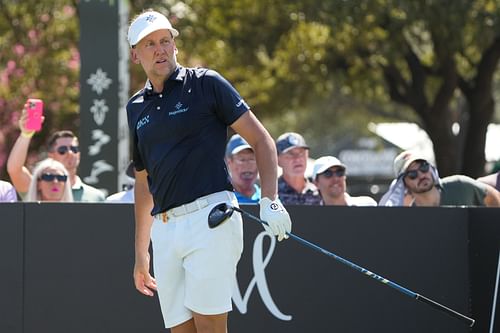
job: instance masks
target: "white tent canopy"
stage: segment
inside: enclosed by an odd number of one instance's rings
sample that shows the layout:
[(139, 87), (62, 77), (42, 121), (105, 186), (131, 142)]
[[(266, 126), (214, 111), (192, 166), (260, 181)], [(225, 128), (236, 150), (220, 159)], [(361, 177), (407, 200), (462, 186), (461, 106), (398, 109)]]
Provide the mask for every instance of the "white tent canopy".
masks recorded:
[[(391, 143), (404, 150), (413, 150), (418, 151), (429, 158), (430, 161), (435, 161), (432, 142), (426, 132), (414, 123), (370, 123), (368, 126), (369, 130)], [(500, 150), (499, 146), (500, 140), (500, 124), (489, 124), (487, 132), (485, 150), (485, 155), (486, 161), (491, 162), (500, 160)]]

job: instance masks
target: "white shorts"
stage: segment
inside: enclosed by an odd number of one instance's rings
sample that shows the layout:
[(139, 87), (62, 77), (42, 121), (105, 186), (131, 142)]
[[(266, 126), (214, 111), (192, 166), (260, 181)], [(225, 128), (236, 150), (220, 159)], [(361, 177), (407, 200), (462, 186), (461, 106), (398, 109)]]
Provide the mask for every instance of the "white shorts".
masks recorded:
[(207, 315), (223, 314), (232, 310), (232, 303), (231, 299), (236, 279), (236, 267), (243, 249), (243, 233), (241, 214), (234, 212), (230, 219), (213, 229), (208, 227), (208, 214), (218, 203), (225, 202), (237, 207), (237, 200), (233, 192), (221, 191), (196, 200), (210, 203), (205, 207), (184, 215), (176, 216), (169, 216), (165, 224), (159, 216), (154, 218), (151, 233), (153, 252), (153, 266), (161, 309), (166, 328), (174, 327), (192, 318), (192, 312)]

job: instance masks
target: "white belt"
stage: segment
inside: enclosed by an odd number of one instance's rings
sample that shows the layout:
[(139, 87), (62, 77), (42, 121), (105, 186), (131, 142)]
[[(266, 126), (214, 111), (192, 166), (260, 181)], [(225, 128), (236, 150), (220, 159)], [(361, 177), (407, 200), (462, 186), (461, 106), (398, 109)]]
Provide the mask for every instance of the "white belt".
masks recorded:
[(165, 212), (160, 213), (155, 215), (154, 218), (161, 220), (166, 223), (169, 218), (182, 216), (197, 211), (215, 203), (230, 201), (233, 199), (231, 192), (225, 191), (221, 191), (205, 196), (199, 198), (192, 202), (176, 207), (170, 209)]

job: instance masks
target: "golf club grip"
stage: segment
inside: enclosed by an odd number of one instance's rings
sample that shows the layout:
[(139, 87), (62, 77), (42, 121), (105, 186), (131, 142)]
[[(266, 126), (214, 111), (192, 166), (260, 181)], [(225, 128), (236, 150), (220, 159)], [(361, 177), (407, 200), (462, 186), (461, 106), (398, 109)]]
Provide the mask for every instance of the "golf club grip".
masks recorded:
[(474, 326), (475, 320), (449, 308), (426, 297), (418, 294), (416, 294), (416, 299), (433, 307), (451, 316), (463, 321), (469, 325), (469, 327), (470, 327)]
[[(400, 292), (429, 305), (449, 315), (466, 323), (471, 327), (475, 324), (475, 320), (457, 312), (426, 297), (416, 293), (400, 285), (374, 273), (360, 266), (317, 245), (291, 233), (286, 234), (291, 238), (336, 260), (380, 282)], [(267, 223), (259, 218), (237, 207), (233, 207), (233, 209), (250, 218), (262, 224), (268, 225)]]

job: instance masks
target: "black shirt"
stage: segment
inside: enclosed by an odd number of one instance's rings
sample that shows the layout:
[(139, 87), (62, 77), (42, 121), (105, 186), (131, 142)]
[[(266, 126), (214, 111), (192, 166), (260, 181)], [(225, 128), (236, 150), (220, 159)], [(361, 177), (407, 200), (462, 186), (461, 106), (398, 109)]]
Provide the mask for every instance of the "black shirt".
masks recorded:
[(139, 170), (147, 169), (149, 186), (154, 202), (153, 215), (195, 200), (202, 196), (225, 190), (232, 190), (228, 172), (224, 160), (224, 152), (227, 139), (227, 127), (250, 109), (231, 84), (215, 71), (202, 68), (185, 68), (179, 65), (176, 70), (165, 82), (163, 91), (159, 94), (154, 92), (148, 80), (146, 86), (129, 100), (127, 107), (127, 114), (130, 131), (132, 138), (134, 167)]

